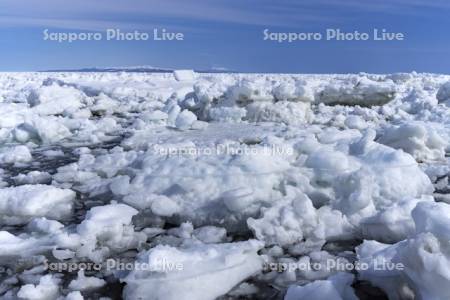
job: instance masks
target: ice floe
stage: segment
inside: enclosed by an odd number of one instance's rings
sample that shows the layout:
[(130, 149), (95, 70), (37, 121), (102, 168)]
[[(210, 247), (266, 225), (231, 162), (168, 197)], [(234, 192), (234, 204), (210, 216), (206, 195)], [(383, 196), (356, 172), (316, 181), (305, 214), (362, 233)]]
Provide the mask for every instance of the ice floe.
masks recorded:
[(96, 299), (102, 297), (133, 299), (213, 299), (217, 298), (354, 299), (373, 293), (393, 299), (446, 299), (450, 297), (449, 287), (450, 173), (450, 77), (445, 75), (409, 73), (382, 75), (367, 74), (329, 75), (262, 74), (208, 74), (179, 69), (172, 73), (0, 73), (0, 266), (1, 270), (0, 299)]

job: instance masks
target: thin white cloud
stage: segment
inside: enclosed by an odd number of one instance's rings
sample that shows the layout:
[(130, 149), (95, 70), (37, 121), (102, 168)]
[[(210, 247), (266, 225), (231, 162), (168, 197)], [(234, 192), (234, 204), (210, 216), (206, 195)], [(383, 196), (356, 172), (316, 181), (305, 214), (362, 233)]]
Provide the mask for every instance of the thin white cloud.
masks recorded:
[(247, 0), (243, 1), (227, 0), (135, 0), (131, 1), (117, 0), (81, 0), (73, 1), (51, 0), (0, 0), (0, 26), (54, 26), (64, 28), (87, 29), (96, 29), (108, 26), (128, 26), (133, 27), (136, 23), (142, 26), (146, 24), (157, 24), (185, 26), (184, 22), (191, 23), (199, 21), (208, 22), (218, 22), (249, 25), (276, 26), (297, 26), (301, 24), (341, 22), (357, 17), (357, 12), (374, 12), (388, 14), (394, 14), (417, 13), (418, 8), (441, 9), (450, 9), (450, 2), (446, 0), (344, 0), (282, 0), (278, 1), (262, 0)]
[[(286, 11), (281, 14), (279, 10), (265, 9), (265, 7), (270, 8), (267, 2), (242, 1), (243, 4), (233, 4), (229, 1), (219, 0), (172, 0), (168, 1), (154, 0), (137, 0), (128, 2), (116, 0), (111, 1), (101, 0), (94, 1), (88, 0), (69, 1), (65, 2), (58, 0), (43, 0), (39, 1), (21, 0), (1, 0), (0, 5), (0, 24), (5, 25), (14, 18), (11, 24), (27, 26), (42, 26), (46, 19), (52, 25), (60, 24), (63, 28), (70, 27), (83, 28), (88, 27), (97, 28), (99, 23), (107, 23), (105, 19), (112, 23), (125, 23), (124, 19), (137, 19), (152, 23), (159, 23), (163, 21), (174, 24), (179, 24), (185, 21), (194, 21), (217, 22), (252, 25), (283, 26), (298, 22), (321, 22), (326, 21), (327, 17), (310, 13), (299, 14), (294, 11)], [(53, 20), (68, 20), (66, 24)], [(86, 24), (82, 24), (80, 20), (84, 20)]]
[[(155, 23), (135, 23), (120, 21), (110, 21), (82, 19), (66, 19), (44, 18), (14, 17), (4, 16), (0, 16), (0, 27), (19, 27), (23, 26), (30, 27), (51, 28), (80, 30), (91, 31), (103, 31), (107, 29), (114, 29), (116, 28), (124, 30), (152, 30), (155, 28), (164, 28), (176, 31), (182, 31), (184, 32), (193, 30), (193, 28), (184, 26), (178, 26), (169, 24)], [(198, 32), (197, 28), (195, 32)]]

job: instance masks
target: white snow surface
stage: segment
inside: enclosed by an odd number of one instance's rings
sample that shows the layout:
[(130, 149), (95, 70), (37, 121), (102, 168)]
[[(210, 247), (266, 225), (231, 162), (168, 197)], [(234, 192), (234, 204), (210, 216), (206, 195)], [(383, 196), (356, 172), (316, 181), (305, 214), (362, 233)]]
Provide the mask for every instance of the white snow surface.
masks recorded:
[[(0, 73), (0, 271), (0, 299), (96, 299), (102, 297), (133, 299), (206, 299), (248, 297), (254, 299), (366, 299), (363, 295), (377, 293), (393, 299), (450, 299), (450, 272), (450, 76), (418, 73), (379, 75), (362, 73), (342, 75), (234, 74), (200, 74), (187, 69), (169, 73)], [(369, 269), (341, 269), (328, 266), (339, 262), (346, 265), (367, 264)], [(98, 264), (101, 268), (61, 270), (63, 265)], [(374, 267), (381, 261), (405, 268), (382, 270)], [(307, 264), (317, 268), (293, 268)]]
[(16, 187), (11, 187), (0, 189), (0, 223), (5, 224), (18, 224), (25, 223), (35, 217), (48, 217), (54, 219), (62, 219), (70, 216), (73, 206), (73, 201), (76, 193), (68, 189), (62, 189), (46, 185), (23, 185)]
[(158, 246), (140, 255), (137, 263), (147, 263), (150, 270), (146, 272), (138, 271), (131, 272), (124, 280), (127, 284), (124, 294), (127, 299), (197, 299), (213, 299), (226, 293), (241, 281), (261, 271), (262, 267), (262, 258), (257, 255), (257, 251), (262, 247), (263, 243), (251, 240), (251, 241), (226, 244), (208, 245), (197, 243), (176, 248), (168, 246)]

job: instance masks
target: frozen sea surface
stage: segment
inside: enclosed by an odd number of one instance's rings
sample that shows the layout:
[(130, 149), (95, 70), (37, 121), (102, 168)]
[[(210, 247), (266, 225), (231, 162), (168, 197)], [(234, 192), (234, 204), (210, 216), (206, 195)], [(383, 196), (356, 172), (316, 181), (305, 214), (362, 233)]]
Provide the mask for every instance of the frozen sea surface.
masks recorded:
[(450, 76), (430, 74), (348, 75), (196, 74), (187, 70), (173, 73), (0, 73), (0, 299), (11, 299), (230, 299), (450, 299)]

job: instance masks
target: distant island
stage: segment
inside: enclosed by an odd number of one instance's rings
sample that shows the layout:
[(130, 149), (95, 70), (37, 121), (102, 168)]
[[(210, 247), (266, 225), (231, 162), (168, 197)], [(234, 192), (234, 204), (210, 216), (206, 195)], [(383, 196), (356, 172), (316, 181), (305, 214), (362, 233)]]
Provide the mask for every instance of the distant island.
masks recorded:
[[(133, 66), (131, 67), (110, 67), (104, 68), (96, 67), (92, 67), (76, 69), (65, 69), (43, 70), (39, 72), (120, 72), (143, 73), (172, 73), (175, 69), (155, 67), (151, 66)], [(195, 72), (202, 73), (234, 73), (236, 72), (223, 68), (212, 68), (214, 69), (200, 70), (194, 70)]]

